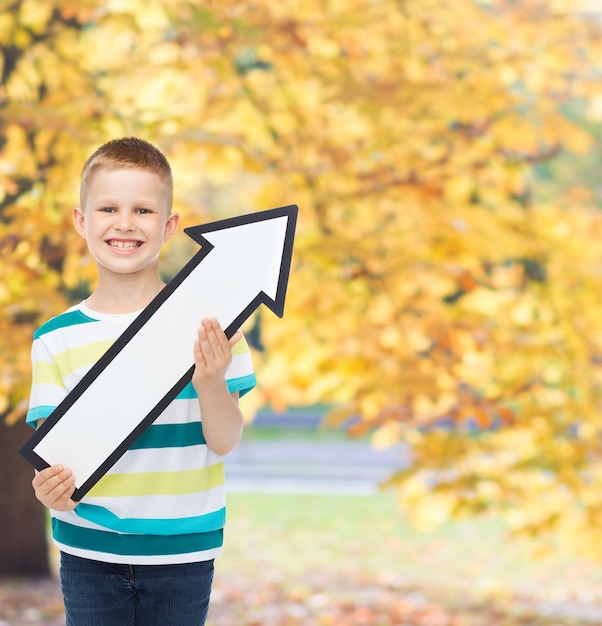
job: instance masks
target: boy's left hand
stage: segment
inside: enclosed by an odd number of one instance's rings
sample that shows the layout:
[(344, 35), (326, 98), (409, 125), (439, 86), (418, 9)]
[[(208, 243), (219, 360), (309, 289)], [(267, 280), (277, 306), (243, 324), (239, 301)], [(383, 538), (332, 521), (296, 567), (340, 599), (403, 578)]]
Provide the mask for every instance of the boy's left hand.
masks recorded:
[(204, 318), (198, 330), (198, 338), (194, 345), (194, 352), (195, 368), (192, 378), (193, 385), (198, 392), (202, 387), (217, 384), (223, 384), (226, 372), (232, 360), (231, 347), (242, 338), (241, 332), (237, 331), (229, 341), (216, 318)]

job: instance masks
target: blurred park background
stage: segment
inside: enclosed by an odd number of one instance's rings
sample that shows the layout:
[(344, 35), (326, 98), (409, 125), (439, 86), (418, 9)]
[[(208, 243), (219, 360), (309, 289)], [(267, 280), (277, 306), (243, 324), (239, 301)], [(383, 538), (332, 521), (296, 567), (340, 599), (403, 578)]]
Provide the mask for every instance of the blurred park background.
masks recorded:
[[(602, 183), (602, 2), (596, 0), (69, 0), (0, 0), (0, 475), (4, 497), (0, 513), (0, 624), (62, 624), (53, 549), (48, 546), (46, 516), (31, 494), (31, 469), (16, 453), (30, 433), (23, 421), (29, 390), (31, 338), (35, 327), (90, 292), (95, 269), (70, 224), (82, 162), (98, 145), (115, 136), (138, 135), (160, 146), (172, 163), (182, 226), (295, 203), (300, 213), (284, 319), (259, 311), (245, 329), (253, 348), (259, 386), (243, 403), (251, 422), (240, 450), (230, 462), (233, 483), (225, 551), (218, 564), (210, 625), (453, 626), (507, 624), (602, 624)], [(163, 267), (168, 280), (194, 253), (194, 244), (182, 233), (166, 246)], [(286, 471), (283, 449), (296, 467), (295, 481), (273, 485)], [(356, 472), (372, 463), (380, 469), (367, 477)]]

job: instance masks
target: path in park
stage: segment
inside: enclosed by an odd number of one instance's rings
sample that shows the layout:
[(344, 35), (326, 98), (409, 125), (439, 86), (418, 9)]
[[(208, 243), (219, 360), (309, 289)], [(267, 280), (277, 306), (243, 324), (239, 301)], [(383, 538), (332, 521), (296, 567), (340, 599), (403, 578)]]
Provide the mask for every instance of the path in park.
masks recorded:
[(302, 436), (303, 429), (310, 431), (318, 426), (318, 418), (285, 416), (270, 414), (261, 414), (250, 428), (257, 430), (268, 427), (281, 429), (282, 436), (272, 439), (250, 438), (243, 441), (238, 448), (227, 457), (226, 474), (229, 491), (245, 491), (279, 493), (329, 493), (367, 495), (375, 493), (379, 484), (395, 471), (406, 467), (411, 460), (408, 448), (400, 445), (383, 450), (376, 450), (366, 441)]

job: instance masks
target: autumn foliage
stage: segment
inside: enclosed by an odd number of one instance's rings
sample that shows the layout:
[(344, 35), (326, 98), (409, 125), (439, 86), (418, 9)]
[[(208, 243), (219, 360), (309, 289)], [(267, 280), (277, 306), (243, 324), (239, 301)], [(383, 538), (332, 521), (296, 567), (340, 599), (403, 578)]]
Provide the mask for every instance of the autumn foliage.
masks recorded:
[[(0, 38), (2, 57), (0, 167), (0, 330), (2, 334), (0, 410), (14, 418), (21, 414), (29, 386), (29, 346), (33, 327), (86, 292), (92, 279), (91, 266), (70, 226), (70, 209), (77, 201), (77, 175), (83, 159), (99, 142), (119, 134), (139, 134), (161, 145), (175, 166), (178, 210), (190, 221), (297, 203), (301, 212), (285, 319), (261, 318), (261, 352), (256, 352), (261, 388), (255, 403), (270, 402), (275, 408), (326, 401), (336, 407), (329, 419), (383, 447), (402, 440), (411, 446), (416, 463), (391, 479), (414, 522), (428, 527), (450, 516), (493, 510), (505, 512), (518, 529), (532, 533), (559, 528), (586, 546), (600, 545), (602, 477), (600, 470), (602, 331), (602, 215), (587, 180), (556, 181), (563, 158), (586, 156), (595, 145), (592, 130), (602, 120), (600, 15), (577, 0), (456, 0), (256, 2), (15, 0), (2, 3)], [(544, 164), (552, 174), (551, 182), (540, 175)]]

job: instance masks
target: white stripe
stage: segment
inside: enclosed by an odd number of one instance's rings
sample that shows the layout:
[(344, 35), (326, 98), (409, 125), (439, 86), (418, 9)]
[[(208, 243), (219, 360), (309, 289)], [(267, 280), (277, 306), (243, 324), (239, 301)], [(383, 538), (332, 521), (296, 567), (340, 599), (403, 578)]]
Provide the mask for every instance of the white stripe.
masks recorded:
[(233, 355), (231, 363), (226, 373), (225, 380), (246, 376), (253, 371), (251, 354), (249, 350), (243, 353)]
[[(57, 406), (64, 398), (67, 394), (66, 390), (56, 385), (48, 383), (37, 383), (32, 386), (31, 400), (30, 405), (33, 407), (41, 405), (44, 406)], [(40, 401), (36, 400), (40, 397)]]
[(213, 453), (205, 444), (194, 446), (182, 448), (168, 448), (150, 449), (128, 450), (107, 473), (112, 474), (158, 472), (173, 472), (200, 469), (222, 462), (222, 458)]
[(106, 498), (98, 497), (88, 497), (84, 500), (86, 504), (108, 507), (115, 515), (122, 519), (135, 518), (168, 520), (189, 517), (197, 517), (203, 514), (209, 514), (222, 509), (225, 505), (225, 495), (224, 488), (220, 485), (208, 491), (192, 494), (161, 496), (143, 496), (131, 497), (127, 496)]
[(107, 531), (107, 528), (80, 517), (76, 514), (75, 510), (69, 511), (61, 511), (51, 510), (52, 517), (71, 525), (96, 530)]
[(198, 399), (195, 398), (191, 399), (181, 399), (170, 404), (156, 419), (152, 424), (183, 424), (193, 422), (199, 423), (199, 416)]
[(130, 555), (110, 554), (76, 548), (62, 544), (54, 539), (54, 542), (58, 549), (66, 553), (83, 558), (113, 563), (139, 565), (163, 565), (192, 563), (210, 560), (218, 557), (221, 552), (221, 547), (205, 551), (181, 554), (152, 556)]
[(121, 335), (129, 324), (119, 323), (101, 323), (94, 321), (95, 322), (76, 324), (59, 328), (43, 335), (36, 340), (45, 343), (53, 354), (62, 354), (66, 351), (64, 346), (68, 345), (70, 349), (77, 349), (103, 341), (108, 341), (113, 342), (117, 336)]

